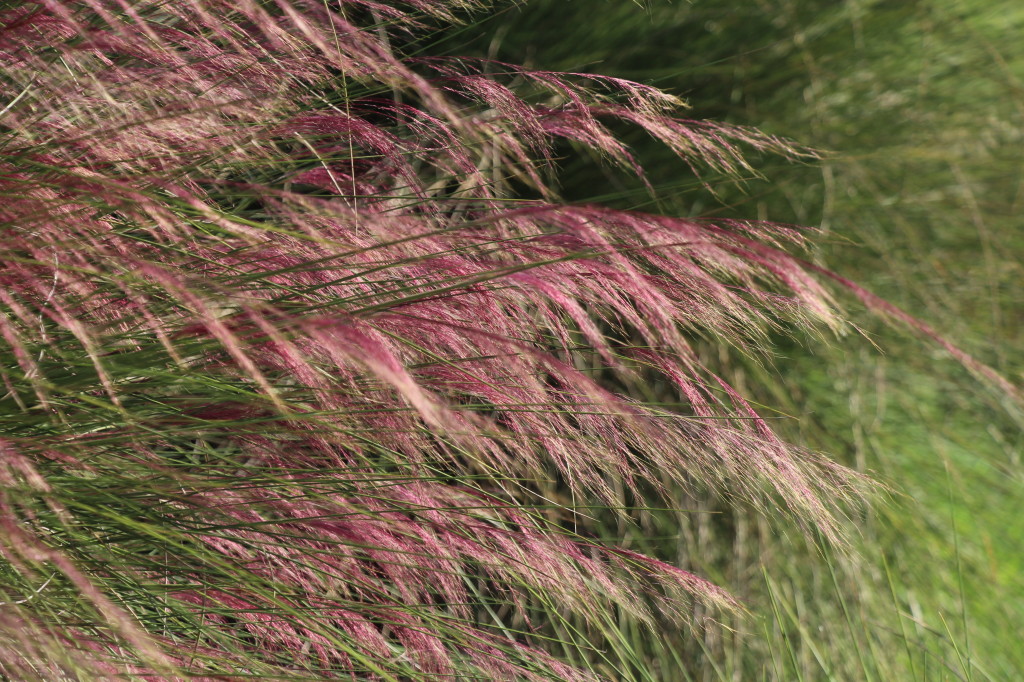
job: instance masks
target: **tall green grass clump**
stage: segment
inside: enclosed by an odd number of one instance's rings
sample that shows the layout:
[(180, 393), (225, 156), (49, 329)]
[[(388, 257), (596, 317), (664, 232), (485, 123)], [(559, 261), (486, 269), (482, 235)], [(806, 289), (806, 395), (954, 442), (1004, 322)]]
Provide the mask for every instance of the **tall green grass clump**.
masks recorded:
[[(865, 485), (863, 477), (780, 439), (740, 392), (702, 361), (698, 341), (765, 359), (780, 330), (842, 328), (822, 279), (832, 275), (796, 257), (807, 233), (768, 222), (687, 218), (559, 202), (557, 154), (574, 145), (641, 179), (644, 173), (617, 130), (644, 130), (696, 171), (729, 178), (749, 170), (743, 150), (806, 159), (812, 153), (750, 128), (683, 118), (680, 100), (648, 85), (606, 76), (536, 70), (480, 58), (430, 55), (424, 35), (455, 29), (477, 5), (469, 1), (409, 2), (50, 0), (5, 6), (0, 15), (0, 73), (6, 94), (0, 125), (1, 260), (0, 314), (0, 672), (18, 680), (97, 679), (664, 679), (675, 671), (651, 667), (633, 634), (655, 642), (664, 631), (701, 633), (702, 620), (738, 608), (734, 597), (701, 575), (610, 540), (606, 529), (657, 507), (678, 507), (677, 492), (710, 493), (765, 512), (780, 510), (808, 533), (835, 542)], [(634, 398), (654, 378), (673, 405)], [(962, 355), (967, 365), (998, 381), (992, 371)], [(868, 303), (902, 316), (848, 283)]]

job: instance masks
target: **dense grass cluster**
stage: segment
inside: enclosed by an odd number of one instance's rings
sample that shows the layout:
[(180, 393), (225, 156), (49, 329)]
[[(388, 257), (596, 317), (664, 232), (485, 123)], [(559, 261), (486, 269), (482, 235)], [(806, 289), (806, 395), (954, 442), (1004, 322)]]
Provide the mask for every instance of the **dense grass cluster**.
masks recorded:
[[(709, 367), (695, 346), (706, 341), (764, 359), (777, 331), (843, 327), (820, 277), (832, 278), (883, 312), (911, 318), (790, 252), (804, 245), (805, 231), (761, 221), (702, 220), (558, 202), (556, 154), (589, 151), (642, 181), (643, 171), (615, 130), (644, 130), (697, 172), (747, 173), (743, 148), (799, 159), (812, 153), (752, 129), (684, 118), (682, 101), (649, 86), (599, 75), (533, 70), (491, 60), (425, 56), (420, 36), (450, 26), (472, 8), (468, 2), (154, 1), (27, 2), (0, 13), (0, 74), (7, 96), (0, 120), (0, 373), (0, 672), (14, 679), (266, 677), (272, 679), (577, 679), (650, 677), (625, 633), (687, 624), (696, 605), (713, 614), (737, 607), (734, 598), (699, 575), (610, 541), (596, 517), (629, 521), (644, 506), (672, 506), (678, 492), (709, 492), (754, 509), (779, 510), (828, 540), (841, 538), (845, 512), (866, 486), (861, 476), (780, 439), (736, 389)], [(674, 397), (669, 406), (639, 399), (652, 384)], [(969, 367), (998, 382), (995, 373), (948, 345)]]

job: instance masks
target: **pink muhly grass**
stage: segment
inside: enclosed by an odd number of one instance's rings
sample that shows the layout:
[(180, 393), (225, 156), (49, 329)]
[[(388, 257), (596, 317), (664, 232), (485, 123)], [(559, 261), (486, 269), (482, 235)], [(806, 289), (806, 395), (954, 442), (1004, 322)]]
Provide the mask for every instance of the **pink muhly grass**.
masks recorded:
[[(817, 271), (783, 250), (801, 244), (803, 233), (788, 226), (675, 218), (556, 203), (551, 149), (560, 140), (590, 147), (631, 172), (643, 173), (606, 122), (629, 122), (663, 141), (695, 168), (748, 171), (738, 144), (795, 157), (808, 152), (755, 131), (680, 118), (681, 101), (647, 86), (590, 74), (557, 74), (464, 59), (404, 59), (392, 45), (425, 21), (450, 20), (470, 2), (300, 2), (45, 0), (0, 13), (0, 62), (9, 103), (2, 112), (0, 325), (4, 404), (0, 547), (12, 593), (33, 595), (0, 616), (0, 670), (23, 679), (64, 674), (285, 678), (593, 679), (596, 675), (558, 659), (551, 641), (574, 631), (598, 650), (611, 612), (651, 625), (666, 616), (683, 621), (688, 599), (730, 609), (733, 599), (707, 581), (670, 565), (571, 533), (574, 505), (617, 505), (675, 485), (710, 488), (763, 507), (781, 508), (836, 540), (844, 507), (864, 481), (827, 460), (782, 442), (737, 391), (701, 363), (691, 341), (702, 336), (764, 355), (768, 332), (792, 323), (842, 326)], [(683, 404), (675, 413), (648, 406), (610, 390), (653, 373), (673, 384)]]

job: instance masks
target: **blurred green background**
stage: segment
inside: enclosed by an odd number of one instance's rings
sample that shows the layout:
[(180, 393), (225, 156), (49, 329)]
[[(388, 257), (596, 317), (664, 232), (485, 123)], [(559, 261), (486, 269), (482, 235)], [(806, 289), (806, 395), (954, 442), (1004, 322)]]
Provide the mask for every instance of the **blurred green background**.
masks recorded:
[[(714, 195), (656, 143), (633, 131), (619, 130), (633, 146), (659, 193), (653, 200), (640, 182), (607, 169), (599, 159), (567, 161), (560, 175), (565, 198), (580, 201), (599, 199), (624, 207), (675, 214), (765, 219), (818, 227), (811, 258), (902, 307), (1020, 386), (1024, 362), (1020, 344), (1024, 326), (1024, 232), (1020, 223), (1024, 197), (1024, 5), (1014, 1), (932, 0), (767, 0), (727, 1), (531, 0), (488, 17), (449, 39), (448, 52), (478, 54), (542, 69), (597, 72), (652, 84), (688, 99), (692, 117), (748, 125), (830, 153), (822, 162), (800, 166), (771, 158), (754, 159), (758, 174), (742, 185), (706, 176)], [(871, 316), (846, 296), (847, 313), (862, 333), (796, 343), (779, 338), (780, 356), (770, 371), (717, 346), (703, 349), (745, 393), (779, 412), (763, 411), (783, 433), (885, 483), (891, 490), (854, 518), (852, 547), (836, 551), (806, 540), (798, 529), (780, 536), (777, 525), (717, 499), (680, 499), (681, 506), (718, 514), (648, 514), (635, 526), (618, 527), (628, 545), (677, 561), (720, 582), (749, 605), (748, 617), (655, 642), (636, 641), (638, 679), (1012, 680), (1024, 674), (1024, 648), (1018, 644), (1024, 617), (1024, 534), (1021, 415), (1003, 396), (974, 378), (933, 344)]]

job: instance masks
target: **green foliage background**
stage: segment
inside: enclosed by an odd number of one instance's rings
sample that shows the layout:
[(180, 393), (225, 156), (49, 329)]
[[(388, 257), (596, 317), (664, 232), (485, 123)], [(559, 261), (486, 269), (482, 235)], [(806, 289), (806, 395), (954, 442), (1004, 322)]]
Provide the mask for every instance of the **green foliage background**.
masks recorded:
[[(690, 99), (694, 116), (750, 125), (832, 153), (820, 164), (800, 168), (765, 159), (758, 167), (763, 177), (739, 186), (716, 183), (713, 197), (685, 170), (636, 133), (630, 138), (659, 193), (653, 201), (641, 185), (605, 171), (599, 161), (566, 165), (562, 174), (565, 196), (671, 213), (760, 218), (821, 227), (816, 259), (924, 320), (1015, 382), (1021, 381), (1024, 241), (1019, 222), (1024, 201), (1024, 47), (1019, 42), (1024, 8), (1013, 2), (851, 0), (842, 3), (788, 0), (662, 2), (540, 0), (491, 18), (471, 48), (499, 59), (557, 70), (592, 71), (651, 83)], [(689, 543), (688, 563), (712, 575), (751, 604), (752, 618), (734, 624), (737, 635), (708, 634), (699, 647), (669, 640), (656, 657), (663, 671), (683, 669), (697, 679), (1010, 679), (1024, 669), (1018, 626), (1024, 619), (1024, 518), (1018, 513), (1022, 487), (1020, 414), (938, 352), (884, 324), (868, 322), (862, 334), (789, 349), (771, 373), (715, 348), (741, 385), (784, 413), (781, 428), (885, 482), (893, 492), (855, 523), (860, 531), (853, 553), (822, 557), (798, 540), (774, 537), (754, 519), (704, 500), (730, 521), (683, 521), (690, 543), (672, 542), (670, 520), (652, 520), (631, 531), (645, 550), (670, 554)], [(595, 197), (594, 187), (616, 186), (616, 195)]]

